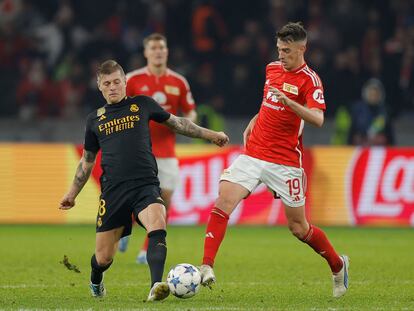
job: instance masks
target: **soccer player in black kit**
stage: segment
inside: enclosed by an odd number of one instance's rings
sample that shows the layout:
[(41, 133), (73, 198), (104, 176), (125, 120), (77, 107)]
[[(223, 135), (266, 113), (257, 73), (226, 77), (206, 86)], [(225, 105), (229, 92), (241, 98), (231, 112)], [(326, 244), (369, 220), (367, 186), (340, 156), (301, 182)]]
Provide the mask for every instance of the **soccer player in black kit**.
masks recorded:
[(212, 131), (198, 126), (185, 118), (178, 117), (165, 111), (149, 96), (126, 97), (126, 77), (122, 68), (116, 61), (108, 60), (101, 64), (97, 72), (98, 87), (106, 101), (105, 105), (88, 115), (87, 120), (83, 155), (76, 172), (74, 180), (68, 192), (60, 202), (60, 209), (66, 210), (75, 206), (75, 199), (89, 178), (94, 165), (97, 152), (102, 151), (101, 195), (96, 223), (96, 248), (91, 260), (91, 276), (90, 289), (93, 297), (103, 297), (106, 292), (103, 281), (103, 274), (111, 265), (118, 246), (119, 239), (131, 233), (132, 222), (131, 213), (138, 223), (146, 229), (149, 240), (147, 257), (151, 278), (151, 287), (147, 301), (164, 300), (169, 294), (168, 286), (162, 279), (167, 250), (166, 245), (166, 210), (161, 199), (156, 162), (152, 153), (148, 122), (152, 120), (162, 123), (178, 133), (191, 137), (203, 138), (219, 146), (227, 144), (229, 139), (225, 133)]

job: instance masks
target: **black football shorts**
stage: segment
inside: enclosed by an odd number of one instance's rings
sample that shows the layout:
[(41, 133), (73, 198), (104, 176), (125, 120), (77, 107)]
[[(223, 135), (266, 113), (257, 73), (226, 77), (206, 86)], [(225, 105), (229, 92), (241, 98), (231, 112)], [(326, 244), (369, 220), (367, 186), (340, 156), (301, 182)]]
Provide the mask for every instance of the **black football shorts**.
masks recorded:
[(122, 236), (126, 236), (131, 234), (132, 226), (132, 219), (131, 215), (133, 215), (138, 224), (142, 225), (138, 219), (138, 214), (149, 205), (155, 203), (165, 204), (161, 198), (161, 191), (159, 186), (155, 184), (143, 184), (133, 180), (129, 180), (118, 183), (105, 182), (102, 186), (102, 195), (101, 193), (96, 223), (96, 232), (103, 232), (124, 226), (124, 230)]

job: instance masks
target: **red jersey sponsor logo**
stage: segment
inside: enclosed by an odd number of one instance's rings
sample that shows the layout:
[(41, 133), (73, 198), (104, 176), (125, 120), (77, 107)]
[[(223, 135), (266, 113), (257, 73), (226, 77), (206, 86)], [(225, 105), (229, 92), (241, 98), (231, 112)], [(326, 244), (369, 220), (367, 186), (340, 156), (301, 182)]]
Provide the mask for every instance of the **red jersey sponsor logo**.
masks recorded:
[(312, 94), (314, 100), (320, 104), (324, 104), (325, 102), (323, 93), (321, 89), (317, 89), (313, 92), (313, 96)]
[(351, 164), (348, 176), (347, 184), (350, 188), (348, 192), (350, 201), (349, 205), (354, 224), (367, 224), (414, 225), (414, 151), (406, 149), (378, 148), (373, 148), (369, 149), (362, 149), (357, 152)]

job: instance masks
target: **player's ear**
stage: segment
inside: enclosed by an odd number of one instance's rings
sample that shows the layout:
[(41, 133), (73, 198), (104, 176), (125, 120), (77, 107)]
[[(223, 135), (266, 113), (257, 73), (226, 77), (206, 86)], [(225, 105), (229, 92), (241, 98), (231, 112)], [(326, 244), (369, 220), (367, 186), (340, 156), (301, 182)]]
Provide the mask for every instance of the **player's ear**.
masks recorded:
[(100, 92), (101, 91), (102, 93), (101, 82), (100, 84), (100, 80), (98, 77), (97, 81), (97, 85)]
[(101, 79), (100, 75), (96, 75), (98, 76), (96, 77), (97, 79), (96, 81), (97, 83), (98, 88), (101, 92), (101, 86), (100, 85)]
[(305, 52), (307, 48), (307, 44), (305, 43), (307, 43), (305, 39), (302, 43), (301, 41), (300, 48), (301, 52), (305, 53), (303, 52)]

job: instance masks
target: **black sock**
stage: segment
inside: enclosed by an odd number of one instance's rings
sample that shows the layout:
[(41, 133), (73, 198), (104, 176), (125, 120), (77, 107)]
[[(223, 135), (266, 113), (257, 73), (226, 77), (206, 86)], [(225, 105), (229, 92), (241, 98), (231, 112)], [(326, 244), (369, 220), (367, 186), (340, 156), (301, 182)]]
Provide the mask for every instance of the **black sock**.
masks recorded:
[(149, 240), (147, 254), (147, 261), (150, 269), (151, 277), (151, 288), (155, 282), (159, 282), (163, 280), (162, 279), (167, 252), (166, 241), (165, 237), (166, 237), (166, 230), (154, 230), (156, 231), (151, 231), (148, 235)]
[(91, 283), (94, 284), (100, 284), (103, 278), (103, 272), (107, 270), (111, 265), (113, 261), (112, 261), (108, 264), (104, 266), (100, 266), (97, 262), (96, 259), (95, 254), (94, 254), (91, 259)]

